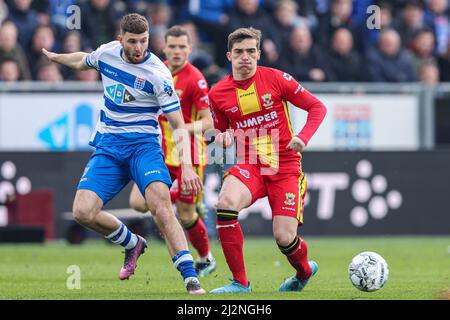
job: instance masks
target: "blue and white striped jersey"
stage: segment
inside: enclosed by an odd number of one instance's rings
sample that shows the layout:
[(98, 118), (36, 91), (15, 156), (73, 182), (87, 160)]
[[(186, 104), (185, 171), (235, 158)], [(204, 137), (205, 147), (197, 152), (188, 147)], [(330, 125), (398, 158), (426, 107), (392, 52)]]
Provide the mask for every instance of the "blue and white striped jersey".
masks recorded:
[(99, 48), (85, 57), (85, 65), (96, 69), (101, 73), (104, 92), (104, 101), (96, 128), (89, 144), (95, 147), (104, 146), (133, 144), (142, 142), (160, 140), (161, 131), (158, 124), (158, 117), (161, 112), (168, 113), (180, 109), (179, 99), (174, 89), (173, 81), (171, 73), (159, 58), (149, 52), (144, 61), (138, 64), (128, 63), (122, 59), (122, 46), (118, 40), (99, 46)]

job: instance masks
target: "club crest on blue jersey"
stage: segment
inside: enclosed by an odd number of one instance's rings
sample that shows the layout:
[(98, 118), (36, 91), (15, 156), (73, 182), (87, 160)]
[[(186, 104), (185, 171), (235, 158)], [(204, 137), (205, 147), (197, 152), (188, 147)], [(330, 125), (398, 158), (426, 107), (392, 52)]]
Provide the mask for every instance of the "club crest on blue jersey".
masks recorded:
[(142, 78), (138, 77), (136, 77), (134, 84), (134, 88), (139, 89), (137, 90), (142, 90), (144, 88), (146, 80)]
[(173, 92), (173, 88), (165, 81), (164, 80), (163, 86), (164, 92), (168, 94), (170, 96), (172, 96)]

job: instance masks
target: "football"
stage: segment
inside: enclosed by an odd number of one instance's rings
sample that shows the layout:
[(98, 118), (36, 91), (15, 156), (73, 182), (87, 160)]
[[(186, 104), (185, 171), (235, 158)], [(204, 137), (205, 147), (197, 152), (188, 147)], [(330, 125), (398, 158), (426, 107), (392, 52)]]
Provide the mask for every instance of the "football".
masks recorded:
[(383, 287), (388, 279), (389, 272), (388, 265), (384, 258), (380, 255), (374, 252), (366, 251), (367, 252), (362, 252), (354, 256), (348, 268), (349, 278), (352, 284), (361, 291), (370, 292), (378, 290)]

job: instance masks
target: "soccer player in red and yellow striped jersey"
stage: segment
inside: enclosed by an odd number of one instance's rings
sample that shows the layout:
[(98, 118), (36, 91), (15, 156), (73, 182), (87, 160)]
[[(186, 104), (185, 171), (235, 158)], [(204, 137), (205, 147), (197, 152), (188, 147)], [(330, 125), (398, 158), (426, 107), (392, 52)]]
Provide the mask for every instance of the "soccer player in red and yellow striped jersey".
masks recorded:
[[(240, 28), (229, 35), (227, 57), (232, 65), (232, 73), (214, 86), (209, 93), (209, 97), (217, 132), (215, 142), (228, 148), (236, 138), (237, 164), (226, 172), (217, 207), (217, 228), (225, 258), (233, 275), (233, 280), (231, 284), (212, 290), (211, 293), (250, 292), (251, 288), (246, 274), (243, 256), (243, 234), (238, 221), (239, 211), (248, 207), (260, 198), (267, 196), (272, 210), (274, 236), (280, 250), (287, 258), (296, 271), (295, 275), (287, 280), (280, 286), (279, 291), (301, 291), (318, 268), (317, 263), (308, 260), (307, 246), (304, 240), (297, 235), (298, 228), (303, 222), (303, 208), (306, 189), (306, 180), (302, 171), (300, 154), (322, 122), (326, 112), (325, 106), (288, 74), (275, 69), (256, 66), (260, 56), (260, 45), (261, 31), (251, 28)], [(308, 112), (307, 121), (300, 133), (295, 135), (290, 124), (288, 102)]]
[[(167, 58), (166, 65), (172, 73), (175, 90), (180, 99), (181, 109), (187, 129), (190, 134), (191, 156), (194, 170), (202, 180), (206, 162), (206, 146), (203, 136), (203, 132), (213, 127), (213, 121), (211, 115), (208, 98), (208, 86), (204, 77), (198, 69), (187, 61), (192, 50), (190, 36), (185, 28), (178, 26), (174, 26), (166, 32), (165, 37), (166, 42), (164, 52)], [(187, 232), (190, 241), (198, 253), (196, 268), (200, 276), (204, 276), (215, 270), (215, 261), (211, 254), (209, 247), (209, 241), (206, 227), (196, 210), (197, 204), (201, 203), (201, 195), (196, 195), (192, 192), (183, 189), (180, 185), (177, 190), (171, 190), (171, 197), (176, 203), (178, 215), (182, 225)], [(181, 181), (181, 170), (179, 158), (169, 122), (164, 115), (160, 115), (159, 122), (162, 133), (162, 145), (165, 157), (165, 163), (169, 170), (172, 180)], [(131, 207), (144, 213), (148, 210), (138, 189), (134, 185), (130, 198)]]

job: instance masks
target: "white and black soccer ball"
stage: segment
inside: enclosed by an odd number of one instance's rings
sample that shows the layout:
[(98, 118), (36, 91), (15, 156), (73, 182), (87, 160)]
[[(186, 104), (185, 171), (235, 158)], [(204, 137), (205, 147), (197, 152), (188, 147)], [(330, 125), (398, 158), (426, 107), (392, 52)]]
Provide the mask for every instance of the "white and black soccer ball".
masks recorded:
[(369, 292), (378, 290), (383, 287), (388, 279), (389, 273), (388, 264), (382, 256), (374, 252), (367, 251), (360, 253), (354, 257), (349, 265), (348, 270), (349, 278), (352, 284), (361, 291)]

